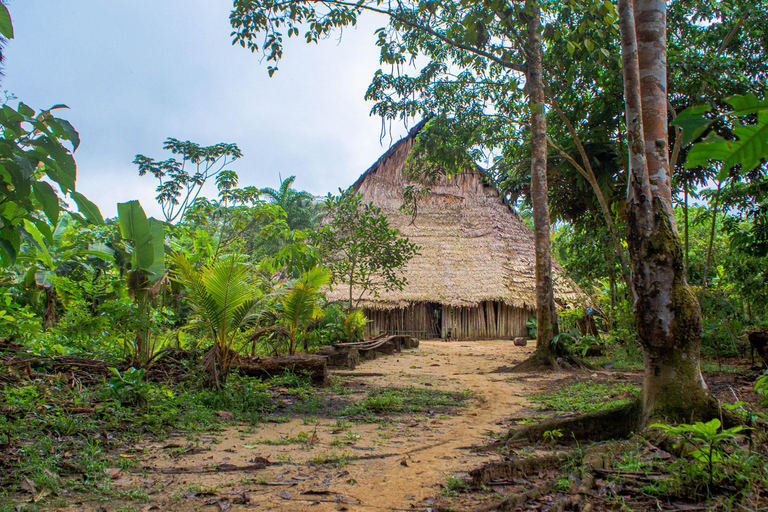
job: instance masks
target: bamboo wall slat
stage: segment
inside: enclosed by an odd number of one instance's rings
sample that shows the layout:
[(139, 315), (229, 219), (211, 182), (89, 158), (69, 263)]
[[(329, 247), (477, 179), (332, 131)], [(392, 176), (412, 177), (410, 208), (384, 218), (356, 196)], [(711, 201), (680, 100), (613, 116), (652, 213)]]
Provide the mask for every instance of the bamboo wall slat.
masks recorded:
[[(487, 339), (510, 338), (527, 335), (527, 320), (533, 314), (533, 310), (511, 307), (501, 302), (485, 301), (474, 307), (459, 307), (443, 306), (421, 303), (415, 304), (409, 308), (388, 310), (365, 310), (369, 322), (366, 327), (366, 336), (373, 336), (385, 332), (391, 334), (403, 334), (423, 338), (445, 337), (449, 328), (453, 339)], [(433, 310), (442, 307), (440, 324), (435, 323)]]

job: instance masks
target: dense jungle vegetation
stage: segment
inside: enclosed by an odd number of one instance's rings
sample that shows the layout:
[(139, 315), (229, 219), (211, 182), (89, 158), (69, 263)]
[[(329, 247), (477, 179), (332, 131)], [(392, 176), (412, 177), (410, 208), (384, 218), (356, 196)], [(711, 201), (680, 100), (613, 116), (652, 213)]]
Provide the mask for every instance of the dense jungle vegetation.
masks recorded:
[[(76, 191), (76, 155), (80, 135), (55, 107), (39, 111), (8, 95), (0, 110), (0, 353), (0, 447), (2, 492), (0, 510), (14, 510), (19, 491), (44, 504), (50, 493), (103, 491), (106, 445), (179, 429), (196, 430), (228, 422), (282, 421), (270, 392), (278, 387), (297, 397), (296, 412), (315, 414), (321, 406), (306, 376), (287, 374), (263, 381), (231, 371), (239, 355), (293, 355), (361, 337), (367, 320), (352, 304), (327, 304), (321, 290), (328, 285), (356, 291), (403, 287), (399, 271), (420, 249), (389, 227), (380, 210), (344, 192), (321, 199), (298, 189), (295, 175), (283, 180), (278, 190), (242, 184), (230, 165), (244, 156), (234, 142), (206, 146), (169, 137), (162, 147), (172, 155), (163, 161), (137, 154), (137, 172), (155, 186), (164, 219), (149, 218), (137, 200), (118, 204), (116, 218), (104, 219), (96, 203)], [(611, 2), (542, 2), (506, 12), (497, 2), (456, 2), (450, 10), (422, 1), (390, 16), (392, 25), (379, 36), (383, 62), (399, 66), (420, 52), (431, 61), (416, 77), (376, 74), (367, 95), (383, 118), (424, 114), (432, 117), (416, 149), (414, 172), (447, 171), (481, 160), (491, 163), (488, 178), (527, 220), (539, 215), (531, 144), (535, 124), (518, 79), (502, 73), (525, 73), (533, 51), (516, 31), (544, 38), (545, 83), (538, 112), (547, 122), (543, 171), (550, 184), (544, 193), (553, 254), (588, 296), (581, 308), (560, 312), (559, 323), (549, 324), (546, 344), (562, 357), (584, 358), (595, 345), (605, 354), (592, 364), (632, 370), (643, 369), (643, 342), (634, 305), (637, 297), (632, 206), (627, 202), (628, 154), (617, 9)], [(768, 332), (768, 103), (765, 98), (768, 3), (678, 1), (669, 5), (669, 96), (670, 196), (681, 241), (682, 277), (700, 307), (703, 368), (748, 379), (752, 402), (724, 403), (725, 419), (653, 427), (683, 441), (677, 464), (663, 467), (679, 477), (657, 495), (690, 495), (723, 508), (740, 503), (763, 503), (767, 488), (765, 424), (768, 388), (762, 353), (750, 353), (749, 333)], [(318, 22), (313, 11), (281, 11), (283, 3), (236, 1), (232, 22), (244, 47), (260, 30), (269, 33), (259, 45), (275, 63), (283, 54), (271, 22), (310, 23), (309, 42), (353, 22), (363, 9), (340, 4)], [(360, 410), (371, 416), (396, 404), (403, 409), (423, 396), (399, 392), (372, 394)], [(0, 4), (0, 33), (13, 37), (8, 9)], [(586, 334), (576, 326), (589, 313), (600, 331)], [(564, 434), (551, 427), (540, 437), (555, 446)], [(217, 197), (201, 197), (204, 183), (216, 183)], [(516, 34), (514, 49), (494, 41)], [(64, 482), (58, 475), (67, 471), (80, 479)], [(537, 337), (537, 321), (530, 319), (531, 335)], [(455, 481), (445, 488), (459, 492), (463, 487)], [(267, 17), (248, 17), (256, 10)]]

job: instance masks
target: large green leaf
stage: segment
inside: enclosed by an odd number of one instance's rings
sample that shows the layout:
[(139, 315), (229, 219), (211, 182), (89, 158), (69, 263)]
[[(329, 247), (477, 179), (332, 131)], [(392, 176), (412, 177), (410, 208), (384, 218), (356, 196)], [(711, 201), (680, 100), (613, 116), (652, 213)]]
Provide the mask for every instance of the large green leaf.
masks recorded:
[(139, 269), (148, 270), (153, 264), (155, 257), (155, 250), (153, 242), (153, 233), (149, 222), (143, 209), (138, 200), (122, 203), (118, 203), (118, 216), (121, 234), (123, 238), (129, 240), (133, 244), (132, 263), (134, 270)]
[(58, 222), (60, 210), (59, 199), (55, 191), (47, 182), (41, 181), (37, 181), (33, 183), (34, 197), (40, 204), (44, 213), (51, 223), (55, 226)]
[(768, 112), (768, 100), (759, 100), (753, 92), (745, 95), (735, 95), (726, 99), (726, 102), (733, 107), (733, 111), (729, 112), (729, 115), (740, 116), (760, 112)]
[(63, 244), (63, 237), (65, 232), (70, 225), (70, 220), (68, 216), (64, 216), (57, 224), (52, 236), (53, 240), (54, 250), (60, 250)]
[(709, 165), (710, 160), (722, 161), (722, 167), (718, 177), (719, 181), (726, 179), (732, 168), (737, 165), (741, 165), (741, 172), (749, 172), (760, 164), (762, 159), (768, 157), (768, 101), (761, 101), (751, 94), (746, 96), (731, 96), (727, 101), (735, 110), (728, 115), (740, 116), (757, 113), (756, 124), (743, 124), (738, 121), (734, 121), (732, 131), (737, 140), (726, 140), (712, 132), (703, 140), (693, 146), (689, 153), (685, 164), (686, 168)]
[(26, 230), (31, 236), (35, 242), (36, 254), (36, 258), (44, 264), (49, 271), (55, 269), (52, 257), (45, 242), (43, 235), (33, 223), (25, 219), (24, 224)]
[(150, 218), (149, 221), (152, 234), (153, 258), (153, 262), (146, 270), (151, 273), (150, 280), (154, 281), (162, 277), (165, 273), (164, 251), (165, 231), (165, 223), (154, 218)]
[(0, 34), (4, 37), (8, 39), (14, 39), (14, 34), (11, 17), (9, 12), (6, 6), (0, 3)]
[(93, 224), (100, 225), (104, 225), (104, 221), (99, 209), (96, 205), (79, 192), (72, 191), (69, 196), (74, 200), (78, 207), (79, 212), (83, 214), (87, 221)]
[(672, 122), (672, 125), (677, 126), (683, 129), (683, 137), (682, 144), (687, 145), (696, 139), (712, 124), (713, 120), (705, 117), (704, 114), (712, 109), (707, 105), (700, 105), (698, 106), (690, 107), (679, 113)]

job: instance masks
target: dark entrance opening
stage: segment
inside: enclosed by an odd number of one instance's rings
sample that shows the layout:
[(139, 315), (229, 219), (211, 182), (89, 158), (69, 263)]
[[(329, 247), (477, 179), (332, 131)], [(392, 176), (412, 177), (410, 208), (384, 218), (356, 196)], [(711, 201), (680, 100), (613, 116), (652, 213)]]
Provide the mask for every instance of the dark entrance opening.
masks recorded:
[(442, 305), (438, 303), (426, 303), (427, 323), (427, 338), (442, 338)]

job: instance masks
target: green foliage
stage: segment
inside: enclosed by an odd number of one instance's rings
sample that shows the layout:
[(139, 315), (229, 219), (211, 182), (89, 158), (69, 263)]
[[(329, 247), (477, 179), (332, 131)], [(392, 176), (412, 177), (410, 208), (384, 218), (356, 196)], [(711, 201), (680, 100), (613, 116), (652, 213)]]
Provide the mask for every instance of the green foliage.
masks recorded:
[[(133, 163), (138, 166), (140, 177), (150, 172), (160, 183), (156, 190), (158, 194), (156, 198), (162, 209), (166, 222), (182, 221), (190, 205), (195, 202), (207, 180), (218, 175), (223, 171), (225, 166), (240, 158), (242, 154), (236, 144), (221, 143), (205, 147), (189, 141), (180, 141), (174, 138), (168, 138), (162, 147), (175, 155), (181, 155), (181, 161), (171, 158), (164, 161), (157, 161), (143, 155), (136, 155)], [(194, 167), (193, 173), (186, 169), (187, 166)]]
[(290, 230), (296, 230), (307, 231), (315, 228), (318, 222), (321, 210), (320, 206), (315, 200), (314, 196), (307, 192), (303, 191), (297, 191), (291, 187), (297, 177), (291, 176), (286, 179), (281, 181), (279, 189), (276, 190), (268, 187), (259, 190), (260, 194), (267, 197), (270, 202), (282, 208), (286, 215), (286, 222)]
[(206, 327), (210, 338), (214, 344), (214, 356), (207, 368), (213, 385), (218, 386), (226, 380), (231, 362), (230, 350), (240, 327), (255, 306), (256, 292), (250, 285), (249, 273), (250, 269), (240, 254), (226, 255), (202, 267), (199, 271), (195, 269), (182, 253), (176, 253), (170, 258), (174, 266), (174, 280), (184, 285), (199, 317)]
[(723, 446), (727, 443), (732, 443), (745, 428), (741, 426), (736, 426), (729, 429), (721, 429), (721, 421), (716, 418), (706, 422), (697, 422), (693, 424), (680, 424), (676, 426), (661, 424), (653, 424), (648, 426), (652, 428), (659, 428), (665, 431), (670, 436), (681, 436), (682, 442), (691, 446), (692, 450), (689, 454), (696, 460), (706, 464), (709, 479), (708, 488), (714, 484), (715, 474), (714, 465), (723, 460), (725, 454)]
[(7, 7), (3, 4), (0, 3), (0, 35), (7, 39), (14, 39), (14, 34), (11, 17)]
[(350, 342), (355, 341), (361, 337), (364, 331), (367, 321), (363, 310), (351, 310), (346, 313), (344, 319), (344, 327), (345, 339)]
[(760, 402), (763, 407), (768, 407), (768, 370), (756, 380), (754, 387), (754, 392), (761, 396)]
[(390, 290), (402, 290), (406, 283), (406, 279), (403, 273), (404, 266), (416, 255), (419, 247), (400, 235), (398, 231), (390, 228), (386, 216), (382, 215), (381, 209), (369, 204), (363, 204), (361, 194), (340, 191), (340, 196), (327, 195), (326, 204), (328, 212), (325, 225), (311, 236), (320, 249), (325, 263), (331, 276), (331, 284), (344, 283), (348, 288), (349, 308), (354, 309), (366, 292), (378, 297), (379, 289)]
[(637, 387), (628, 382), (602, 383), (587, 381), (576, 383), (572, 385), (563, 387), (555, 391), (535, 394), (530, 397), (531, 401), (539, 403), (544, 410), (549, 409), (557, 411), (562, 411), (587, 413), (612, 408), (629, 403), (635, 398), (639, 391)]
[(138, 200), (117, 204), (120, 232), (123, 240), (128, 243), (128, 253), (130, 257), (130, 267), (132, 271), (145, 271), (149, 278), (154, 281), (160, 278), (164, 273), (164, 225), (160, 222), (153, 218), (148, 219)]
[(442, 495), (450, 497), (457, 496), (458, 494), (467, 490), (467, 483), (463, 480), (454, 476), (446, 476), (444, 479)]
[[(695, 144), (688, 154), (686, 167), (707, 166), (710, 160), (722, 161), (722, 167), (717, 179), (724, 180), (735, 166), (740, 166), (741, 172), (746, 173), (757, 167), (768, 154), (768, 101), (759, 99), (752, 93), (743, 96), (733, 95), (725, 100), (733, 109), (725, 114), (731, 119), (731, 131), (735, 140), (727, 140), (713, 132), (701, 141)], [(704, 113), (709, 111), (709, 108), (692, 107), (683, 113), (686, 123), (684, 127), (695, 133), (688, 133), (689, 141), (702, 132), (711, 121), (703, 117)], [(736, 118), (755, 114), (756, 121), (745, 124)], [(694, 120), (699, 123), (695, 129), (691, 128), (691, 124)]]
[(303, 335), (311, 323), (323, 317), (324, 311), (321, 306), (324, 298), (319, 290), (331, 277), (323, 267), (315, 267), (287, 285), (280, 299), (280, 322), (287, 330), (289, 337), (289, 354), (295, 354), (297, 336)]
[(537, 335), (537, 320), (535, 315), (531, 315), (527, 321), (526, 326), (528, 333), (528, 339), (536, 339)]
[[(22, 243), (25, 222), (34, 224), (48, 244), (52, 242), (52, 232), (49, 225), (57, 225), (62, 208), (57, 194), (47, 179), (55, 183), (64, 194), (75, 192), (76, 165), (72, 154), (80, 144), (79, 135), (68, 121), (53, 116), (52, 111), (67, 107), (58, 105), (38, 113), (23, 103), (15, 110), (6, 103), (0, 109), (0, 129), (2, 133), (0, 148), (0, 178), (2, 182), (0, 189), (0, 262), (4, 267), (14, 263)], [(95, 207), (85, 197), (77, 196), (82, 203)], [(65, 142), (69, 143), (71, 150), (65, 146)], [(0, 18), (0, 29), (4, 25)]]
[(136, 369), (132, 367), (122, 373), (117, 368), (111, 367), (109, 369), (112, 374), (109, 381), (110, 394), (124, 406), (146, 406), (149, 396), (156, 390), (144, 378), (146, 371), (145, 369)]
[(552, 430), (548, 430), (542, 433), (542, 437), (544, 441), (549, 443), (553, 445), (557, 443), (563, 436), (562, 430), (558, 429), (554, 429)]
[(457, 407), (462, 407), (471, 396), (467, 393), (454, 393), (424, 388), (407, 387), (402, 389), (388, 388), (377, 389), (370, 391), (365, 399), (356, 402), (346, 407), (337, 413), (342, 416), (369, 416), (382, 413), (419, 412), (427, 410), (442, 411)]

